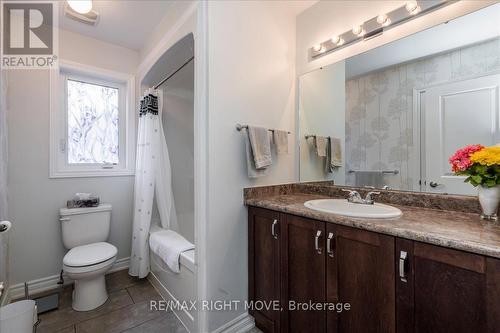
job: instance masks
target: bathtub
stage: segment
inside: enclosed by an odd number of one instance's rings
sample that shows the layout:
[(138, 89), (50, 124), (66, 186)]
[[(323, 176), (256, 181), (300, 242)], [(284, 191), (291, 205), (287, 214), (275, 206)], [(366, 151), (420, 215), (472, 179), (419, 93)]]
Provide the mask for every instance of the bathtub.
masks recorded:
[[(150, 273), (148, 277), (149, 281), (151, 282), (166, 301), (177, 301), (181, 303), (185, 302), (189, 308), (190, 301), (196, 301), (196, 279), (195, 250), (194, 249), (182, 253), (180, 257), (180, 273), (175, 273), (170, 270), (157, 254), (150, 251)], [(185, 309), (175, 308), (174, 313), (183, 324), (189, 332), (195, 332), (195, 326), (196, 310), (187, 308)], [(162, 229), (157, 226), (152, 226), (149, 234)]]

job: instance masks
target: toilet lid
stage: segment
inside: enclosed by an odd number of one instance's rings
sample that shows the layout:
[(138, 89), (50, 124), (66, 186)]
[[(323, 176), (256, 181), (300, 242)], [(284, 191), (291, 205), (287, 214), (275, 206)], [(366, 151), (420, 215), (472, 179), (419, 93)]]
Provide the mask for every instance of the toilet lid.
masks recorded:
[(108, 260), (116, 256), (117, 252), (117, 248), (109, 243), (103, 242), (98, 242), (100, 243), (95, 243), (76, 247), (71, 249), (63, 258), (63, 264), (67, 266), (78, 267), (94, 265)]

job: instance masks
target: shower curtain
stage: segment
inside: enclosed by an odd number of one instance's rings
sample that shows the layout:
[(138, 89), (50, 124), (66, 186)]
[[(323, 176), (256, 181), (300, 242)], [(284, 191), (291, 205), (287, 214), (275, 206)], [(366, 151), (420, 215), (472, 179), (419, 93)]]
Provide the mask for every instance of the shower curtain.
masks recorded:
[(142, 98), (140, 104), (136, 159), (136, 167), (134, 193), (134, 213), (131, 256), (129, 274), (141, 278), (147, 277), (150, 269), (149, 260), (149, 232), (154, 198), (156, 197), (157, 206), (160, 216), (162, 227), (170, 230), (170, 226), (176, 223), (176, 214), (172, 188), (171, 169), (168, 149), (164, 135), (161, 119), (162, 108), (163, 104), (161, 91), (149, 89)]

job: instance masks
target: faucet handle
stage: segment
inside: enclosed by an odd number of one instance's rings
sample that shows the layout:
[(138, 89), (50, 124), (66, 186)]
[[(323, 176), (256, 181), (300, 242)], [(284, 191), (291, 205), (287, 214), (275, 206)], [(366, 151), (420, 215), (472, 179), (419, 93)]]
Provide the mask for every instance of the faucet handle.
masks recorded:
[(378, 195), (381, 193), (377, 191), (371, 191), (369, 192), (368, 192), (365, 198), (365, 201), (372, 203), (373, 203), (372, 195)]
[(348, 192), (348, 199), (347, 197), (348, 202), (358, 202), (362, 200), (360, 195), (359, 192), (358, 192), (354, 190), (340, 189), (344, 192)]
[(341, 189), (344, 192), (348, 192), (349, 196), (359, 195), (360, 194), (356, 191), (355, 190)]

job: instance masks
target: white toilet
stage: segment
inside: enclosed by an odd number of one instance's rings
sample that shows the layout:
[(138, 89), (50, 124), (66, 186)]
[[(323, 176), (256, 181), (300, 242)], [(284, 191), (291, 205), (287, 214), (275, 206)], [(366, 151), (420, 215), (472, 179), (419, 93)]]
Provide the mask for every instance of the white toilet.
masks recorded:
[(99, 207), (60, 209), (60, 219), (62, 226), (62, 237), (64, 245), (70, 251), (63, 257), (63, 269), (67, 276), (74, 281), (72, 308), (77, 311), (88, 311), (96, 308), (105, 303), (108, 297), (104, 275), (112, 266), (116, 260), (117, 247), (105, 242), (108, 238), (110, 230), (111, 205), (102, 203)]

